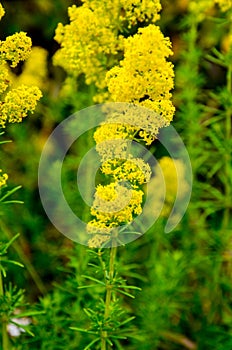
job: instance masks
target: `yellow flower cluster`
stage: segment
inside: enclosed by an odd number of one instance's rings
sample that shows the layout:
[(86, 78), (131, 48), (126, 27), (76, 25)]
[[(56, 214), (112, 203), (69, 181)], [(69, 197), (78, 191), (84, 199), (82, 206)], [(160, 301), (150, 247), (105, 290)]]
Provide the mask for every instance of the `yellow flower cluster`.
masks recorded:
[[(147, 145), (151, 144), (157, 136), (160, 128), (167, 126), (169, 123), (163, 116), (150, 109), (143, 107), (141, 107), (137, 104), (121, 103), (117, 104), (113, 103), (114, 104), (110, 103), (106, 106), (113, 106), (112, 111), (108, 108), (109, 109), (106, 113), (106, 120), (97, 131), (95, 139), (96, 143), (102, 142), (106, 139), (115, 139), (122, 138), (133, 139), (137, 133), (141, 139), (145, 141)], [(111, 126), (110, 124), (114, 125), (118, 124), (117, 130), (107, 131), (107, 122), (110, 130)], [(101, 140), (98, 135), (102, 135)]]
[(122, 50), (122, 46), (112, 28), (109, 15), (105, 14), (105, 17), (97, 11), (93, 10), (87, 6), (77, 7), (74, 5), (68, 9), (70, 24), (63, 26), (60, 22), (56, 30), (55, 40), (61, 45), (61, 49), (57, 51), (54, 57), (54, 64), (63, 67), (66, 72), (71, 75), (78, 76), (84, 72), (87, 85), (88, 84), (93, 83), (100, 89), (105, 87), (104, 79), (107, 65), (109, 64), (107, 55), (116, 55), (119, 50)]
[(25, 63), (24, 62), (22, 73), (18, 76), (16, 76), (12, 78), (12, 82), (14, 87), (18, 86), (22, 84), (31, 86), (32, 85), (36, 86), (45, 91), (46, 87), (46, 86), (45, 82), (48, 75), (47, 64), (47, 60), (48, 52), (44, 49), (41, 47), (32, 47), (30, 56), (29, 57)]
[(128, 154), (127, 150), (128, 144), (128, 140), (132, 140), (137, 132), (136, 126), (130, 125), (116, 120), (116, 122), (107, 118), (107, 119), (102, 125), (98, 127), (94, 134), (94, 139), (96, 143), (96, 149), (101, 157), (102, 162), (103, 162), (109, 159), (113, 159), (117, 158), (118, 159), (127, 158)]
[(160, 18), (159, 14), (161, 7), (160, 0), (114, 0), (110, 1), (94, 0), (83, 0), (84, 4), (94, 11), (99, 11), (99, 14), (104, 15), (110, 13), (113, 19), (118, 22), (118, 26), (120, 23), (120, 28), (125, 27), (126, 23), (130, 29), (131, 25), (136, 25), (137, 22), (145, 22), (150, 21), (155, 22)]
[(131, 126), (127, 124), (106, 122), (101, 125), (101, 126), (97, 128), (96, 132), (94, 134), (94, 139), (97, 145), (103, 142), (108, 140), (125, 139), (131, 139), (132, 141), (135, 132), (137, 128), (135, 127), (137, 126)]
[[(110, 234), (111, 229), (116, 228), (121, 225), (132, 222), (134, 216), (142, 213), (142, 207), (143, 191), (139, 190), (129, 189), (121, 185), (117, 182), (113, 182), (108, 185), (99, 185), (96, 190), (95, 197), (91, 210), (91, 214), (96, 218), (89, 222), (87, 228), (89, 233), (95, 233), (99, 232), (108, 233), (108, 235), (104, 234), (104, 238), (110, 239)], [(97, 241), (96, 236), (95, 236), (90, 241), (89, 243), (92, 247), (94, 242), (96, 241), (98, 247), (102, 242)], [(98, 236), (102, 236), (98, 234)]]
[(29, 56), (31, 51), (31, 47), (32, 43), (30, 38), (24, 32), (20, 32), (7, 37), (5, 41), (0, 41), (0, 61), (11, 61), (11, 65), (12, 67), (16, 67), (19, 62), (22, 61), (26, 60)]
[[(11, 61), (11, 67), (16, 67), (19, 62), (27, 59), (31, 52), (31, 39), (24, 32), (20, 32), (7, 37), (5, 41), (0, 41), (0, 127), (4, 128), (7, 122), (13, 123), (16, 122), (21, 122), (28, 112), (33, 112), (39, 99), (41, 98), (42, 94), (38, 87), (34, 86), (28, 87), (24, 85), (19, 86), (11, 90), (8, 88), (14, 79), (12, 73), (10, 73), (7, 63)], [(38, 69), (32, 71), (30, 64), (24, 68), (30, 71), (31, 75), (38, 75)], [(4, 13), (4, 9), (0, 3), (0, 19)], [(36, 79), (35, 83), (38, 83)]]
[(66, 25), (59, 23), (56, 30), (55, 39), (61, 47), (54, 56), (54, 64), (63, 67), (68, 74), (76, 77), (83, 73), (87, 84), (94, 83), (99, 91), (99, 95), (95, 98), (98, 102), (102, 102), (108, 98), (108, 93), (103, 91), (106, 87), (105, 76), (107, 72), (118, 60), (118, 56), (123, 50), (124, 41), (123, 38), (123, 33), (139, 22), (144, 22), (148, 21), (153, 22), (159, 18), (158, 12), (161, 10), (160, 0), (114, 0), (110, 1), (106, 0), (83, 0), (83, 5), (79, 7), (73, 6), (68, 8), (68, 12), (70, 23)]
[(217, 3), (220, 7), (220, 9), (224, 12), (229, 10), (232, 9), (232, 0), (214, 0), (216, 4)]
[(13, 89), (6, 94), (5, 98), (3, 103), (0, 103), (0, 126), (4, 128), (6, 121), (11, 122), (9, 123), (21, 122), (24, 117), (26, 117), (29, 111), (33, 112), (36, 106), (38, 100), (41, 98), (42, 94), (38, 88), (34, 86), (30, 87), (22, 85), (20, 87)]
[(8, 175), (4, 173), (3, 175), (2, 173), (2, 169), (0, 169), (0, 188), (6, 185), (6, 182), (8, 178)]
[(146, 27), (139, 29), (137, 34), (124, 40), (124, 58), (119, 65), (114, 67), (107, 73), (106, 78), (107, 85), (109, 90), (111, 99), (118, 102), (120, 101), (138, 104), (154, 111), (169, 122), (172, 120), (175, 109), (171, 101), (171, 95), (170, 91), (173, 87), (174, 72), (172, 63), (168, 62), (166, 58), (172, 55), (171, 44), (169, 38), (165, 38), (161, 32), (159, 27), (154, 25), (150, 25)]
[(105, 161), (102, 165), (101, 169), (104, 174), (112, 176), (114, 181), (129, 181), (134, 189), (138, 188), (138, 185), (141, 185), (150, 181), (151, 174), (151, 170), (149, 164), (145, 163), (141, 158), (134, 158), (130, 159), (125, 159), (127, 160), (119, 159), (112, 159)]

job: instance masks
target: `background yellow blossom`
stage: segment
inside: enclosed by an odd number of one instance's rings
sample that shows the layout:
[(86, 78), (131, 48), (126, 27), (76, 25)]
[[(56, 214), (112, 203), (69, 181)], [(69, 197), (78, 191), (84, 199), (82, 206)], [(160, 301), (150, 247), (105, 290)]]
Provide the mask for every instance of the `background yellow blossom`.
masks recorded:
[(5, 172), (3, 175), (2, 170), (1, 168), (0, 171), (0, 190), (5, 184), (6, 186), (6, 182), (8, 178), (8, 176)]

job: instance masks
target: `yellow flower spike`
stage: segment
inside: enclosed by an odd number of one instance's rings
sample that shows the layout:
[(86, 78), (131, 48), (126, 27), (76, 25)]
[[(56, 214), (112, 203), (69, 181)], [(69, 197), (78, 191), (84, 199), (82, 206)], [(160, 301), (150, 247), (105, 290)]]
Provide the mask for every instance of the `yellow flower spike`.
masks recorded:
[[(74, 5), (68, 8), (69, 21), (68, 25), (58, 24), (56, 31), (55, 40), (61, 45), (54, 57), (54, 63), (61, 66), (68, 73), (68, 77), (75, 78), (84, 73), (86, 84), (94, 84), (97, 89), (93, 102), (113, 101), (118, 102), (129, 102), (131, 107), (106, 113), (106, 121), (99, 126), (94, 135), (96, 143), (96, 149), (101, 158), (102, 166), (101, 171), (110, 177), (113, 182), (106, 186), (99, 185), (96, 190), (94, 202), (90, 212), (93, 218), (87, 225), (87, 230), (92, 236), (88, 243), (90, 247), (98, 247), (111, 238), (112, 230), (122, 225), (132, 222), (135, 216), (141, 214), (144, 192), (139, 188), (150, 180), (151, 172), (150, 167), (141, 159), (134, 159), (129, 153), (128, 144), (138, 136), (148, 145), (156, 138), (160, 128), (167, 126), (172, 119), (175, 109), (171, 101), (174, 75), (173, 66), (167, 59), (172, 53), (170, 40), (164, 37), (159, 28), (153, 24), (144, 27), (145, 23), (153, 23), (158, 19), (161, 8), (160, 0), (83, 0), (83, 5), (78, 7)], [(134, 36), (124, 39), (121, 34), (140, 23), (144, 26)], [(75, 80), (67, 79), (65, 89), (69, 94), (69, 88)], [(122, 186), (121, 182), (130, 182), (132, 189)], [(118, 65), (118, 59), (124, 55), (122, 60)], [(140, 111), (136, 105), (142, 106)]]
[(29, 56), (31, 51), (31, 47), (32, 43), (30, 38), (24, 32), (20, 32), (7, 37), (5, 41), (0, 41), (0, 61), (12, 61), (11, 65), (12, 67), (16, 67), (19, 62), (22, 61), (26, 60)]

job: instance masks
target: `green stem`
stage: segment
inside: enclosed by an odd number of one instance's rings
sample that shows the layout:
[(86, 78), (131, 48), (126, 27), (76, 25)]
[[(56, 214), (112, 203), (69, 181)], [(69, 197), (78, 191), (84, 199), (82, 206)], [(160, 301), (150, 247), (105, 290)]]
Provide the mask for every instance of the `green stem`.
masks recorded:
[[(117, 251), (117, 247), (112, 247), (110, 250), (109, 272), (108, 279), (106, 282), (106, 291), (105, 304), (104, 323), (104, 327), (110, 315), (110, 309), (112, 297), (112, 291), (114, 274), (115, 260)], [(107, 350), (107, 346), (106, 342), (107, 336), (108, 336), (107, 331), (102, 331), (101, 336), (101, 350)]]
[[(9, 350), (10, 348), (9, 340), (7, 330), (7, 321), (4, 314), (2, 316), (2, 350)], [(3, 298), (4, 296), (3, 281), (1, 269), (0, 270), (0, 298)], [(0, 258), (0, 267), (1, 265), (1, 256)]]

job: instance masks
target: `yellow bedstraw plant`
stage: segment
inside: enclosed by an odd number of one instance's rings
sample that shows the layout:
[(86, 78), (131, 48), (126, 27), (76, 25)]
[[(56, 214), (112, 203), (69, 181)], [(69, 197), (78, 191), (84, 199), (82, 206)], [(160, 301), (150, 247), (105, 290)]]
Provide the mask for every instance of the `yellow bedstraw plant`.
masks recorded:
[[(159, 0), (83, 0), (79, 7), (74, 5), (68, 8), (69, 24), (58, 24), (54, 38), (60, 46), (53, 58), (54, 65), (62, 67), (67, 74), (60, 96), (64, 93), (77, 96), (74, 91), (79, 83), (85, 82), (93, 98), (91, 102), (100, 103), (105, 119), (94, 131), (94, 139), (101, 163), (99, 175), (104, 182), (97, 185), (87, 222), (86, 242), (90, 248), (91, 257), (96, 257), (96, 271), (94, 277), (83, 275), (87, 282), (85, 287), (81, 281), (77, 288), (89, 288), (88, 281), (93, 281), (101, 287), (96, 289), (94, 307), (86, 306), (85, 310), (91, 321), (90, 327), (83, 329), (71, 327), (71, 329), (88, 333), (93, 339), (85, 348), (98, 348), (106, 350), (119, 343), (123, 339), (127, 339), (122, 335), (131, 334), (126, 325), (135, 317), (128, 317), (122, 310), (118, 293), (133, 297), (130, 291), (138, 290), (138, 286), (129, 286), (116, 269), (117, 245), (125, 244), (124, 240), (128, 232), (120, 230), (122, 226), (127, 229), (137, 216), (143, 215), (143, 208), (146, 198), (146, 185), (152, 177), (152, 171), (149, 164), (133, 151), (133, 141), (140, 142), (144, 145), (150, 146), (157, 137), (160, 129), (169, 125), (176, 110), (171, 102), (174, 76), (173, 64), (167, 59), (173, 54), (170, 40), (164, 36), (156, 22), (160, 16), (161, 5)], [(23, 72), (33, 76), (33, 67), (28, 62)], [(14, 81), (15, 86), (24, 82), (22, 78)], [(131, 232), (138, 237), (139, 232)], [(104, 251), (103, 247), (111, 248)]]
[(114, 285), (122, 282), (116, 282), (114, 270), (117, 244), (122, 244), (120, 233), (120, 227), (131, 223), (136, 217), (142, 213), (145, 194), (145, 184), (150, 181), (151, 173), (150, 165), (143, 160), (133, 155), (132, 147), (133, 141), (142, 142), (148, 146), (156, 139), (160, 128), (168, 126), (172, 120), (175, 109), (171, 101), (174, 75), (173, 64), (167, 60), (173, 54), (169, 38), (164, 37), (159, 27), (155, 23), (160, 16), (161, 5), (159, 0), (128, 0), (101, 1), (97, 0), (83, 0), (82, 5), (78, 7), (74, 5), (68, 9), (70, 23), (65, 25), (59, 23), (56, 31), (55, 40), (61, 45), (54, 57), (54, 64), (63, 67), (67, 74), (66, 87), (69, 80), (70, 84), (82, 74), (87, 85), (92, 85), (96, 91), (92, 102), (105, 103), (101, 106), (106, 120), (98, 126), (94, 134), (94, 138), (101, 161), (101, 172), (105, 178), (107, 183), (97, 185), (91, 210), (92, 219), (87, 223), (87, 229), (89, 236), (88, 245), (92, 248), (100, 248), (98, 255), (100, 261), (102, 256), (101, 247), (110, 247), (105, 281), (106, 291), (104, 309), (102, 317), (99, 338), (94, 339), (91, 345), (99, 340), (101, 344), (101, 350), (106, 350), (110, 341), (109, 325), (115, 316), (111, 315), (113, 309), (112, 305), (116, 299), (112, 296)]
[[(170, 40), (162, 34), (159, 27), (154, 24), (160, 16), (161, 6), (159, 0), (127, 1), (119, 0), (109, 1), (86, 0), (78, 7), (74, 5), (68, 9), (70, 24), (64, 25), (59, 22), (56, 32), (55, 39), (61, 46), (54, 56), (54, 64), (63, 67), (67, 74), (66, 82), (84, 73), (86, 84), (92, 84), (96, 87), (95, 102), (127, 102), (128, 106), (121, 111), (119, 107), (116, 112), (109, 111), (105, 113), (106, 117), (105, 123), (98, 127), (94, 135), (97, 150), (101, 158), (102, 164), (101, 171), (110, 179), (110, 183), (104, 186), (98, 185), (91, 213), (93, 218), (88, 224), (87, 228), (92, 237), (89, 241), (90, 247), (100, 247), (104, 241), (109, 239), (110, 228), (131, 222), (135, 216), (141, 213), (144, 194), (143, 185), (149, 181), (151, 174), (150, 166), (141, 159), (135, 159), (126, 148), (127, 140), (142, 140), (149, 146), (155, 139), (160, 128), (169, 125), (174, 113), (174, 107), (171, 101), (171, 92), (174, 77), (173, 66), (167, 59), (172, 53)], [(122, 200), (122, 191), (129, 193), (122, 185), (121, 181), (129, 181), (132, 185), (132, 194), (125, 207), (116, 212), (116, 208), (112, 208), (113, 212), (104, 212), (106, 203), (111, 207), (111, 201), (117, 206), (116, 202)], [(138, 29), (134, 35), (130, 35), (140, 23), (146, 26)], [(107, 199), (103, 203), (102, 199), (107, 195)], [(142, 107), (136, 110), (136, 106)]]

